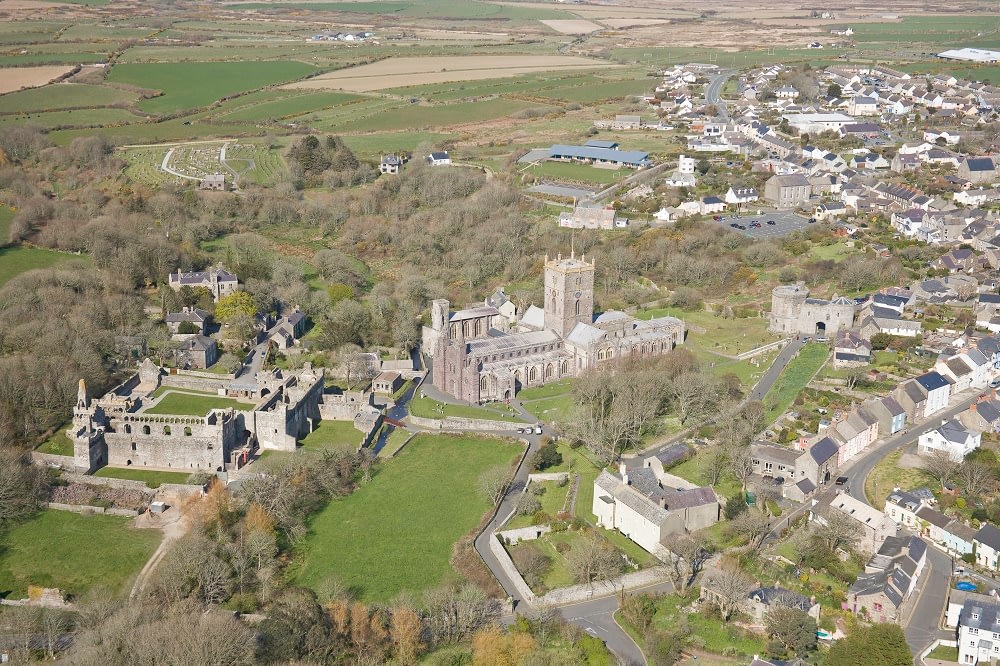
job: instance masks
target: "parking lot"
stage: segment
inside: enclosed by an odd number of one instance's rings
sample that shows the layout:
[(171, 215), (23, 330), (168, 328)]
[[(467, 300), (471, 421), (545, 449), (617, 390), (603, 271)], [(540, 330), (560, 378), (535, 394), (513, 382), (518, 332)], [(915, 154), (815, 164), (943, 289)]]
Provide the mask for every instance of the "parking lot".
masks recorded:
[[(753, 238), (779, 238), (809, 226), (808, 218), (796, 214), (790, 211), (773, 211), (764, 212), (760, 215), (742, 215), (738, 218), (734, 218), (732, 213), (723, 214), (723, 219), (718, 223), (728, 228), (734, 223), (744, 226), (745, 229), (732, 229)], [(750, 228), (752, 222), (760, 222), (760, 228)], [(766, 224), (769, 220), (774, 221), (774, 225)]]

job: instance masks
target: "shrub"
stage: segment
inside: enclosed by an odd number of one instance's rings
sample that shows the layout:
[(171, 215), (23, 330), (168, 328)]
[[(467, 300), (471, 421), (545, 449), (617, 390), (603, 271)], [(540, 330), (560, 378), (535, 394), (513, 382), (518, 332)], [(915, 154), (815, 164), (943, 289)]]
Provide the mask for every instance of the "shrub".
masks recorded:
[(531, 465), (536, 470), (543, 470), (561, 464), (563, 460), (561, 455), (558, 451), (555, 443), (550, 440), (542, 445), (536, 453), (532, 455)]
[(726, 500), (725, 507), (723, 512), (726, 519), (728, 520), (732, 520), (747, 510), (748, 506), (744, 492), (739, 492)]
[(541, 503), (534, 495), (525, 493), (518, 500), (516, 508), (516, 513), (523, 516), (535, 514), (537, 512), (541, 510)]

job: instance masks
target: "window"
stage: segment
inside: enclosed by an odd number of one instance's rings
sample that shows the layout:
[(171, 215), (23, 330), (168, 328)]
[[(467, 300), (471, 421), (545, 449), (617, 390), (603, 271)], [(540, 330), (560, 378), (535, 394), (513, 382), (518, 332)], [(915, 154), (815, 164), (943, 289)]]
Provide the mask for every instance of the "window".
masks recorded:
[[(969, 630), (968, 630), (970, 635), (978, 635), (978, 628), (969, 628)], [(974, 620), (976, 616), (974, 614)]]
[(134, 441), (132, 444), (131, 442), (131, 449), (132, 451), (136, 451), (137, 449), (137, 445)]
[(578, 316), (581, 314), (581, 304), (579, 299), (578, 298), (575, 302), (575, 315)]
[(973, 620), (978, 620), (979, 618), (979, 614), (974, 612), (973, 612), (971, 616)]
[(151, 430), (149, 425), (145, 425), (143, 426), (142, 427), (142, 434), (147, 435), (151, 434)]
[(883, 609), (882, 605), (879, 603), (874, 603), (873, 605), (873, 609), (877, 612), (881, 612)]

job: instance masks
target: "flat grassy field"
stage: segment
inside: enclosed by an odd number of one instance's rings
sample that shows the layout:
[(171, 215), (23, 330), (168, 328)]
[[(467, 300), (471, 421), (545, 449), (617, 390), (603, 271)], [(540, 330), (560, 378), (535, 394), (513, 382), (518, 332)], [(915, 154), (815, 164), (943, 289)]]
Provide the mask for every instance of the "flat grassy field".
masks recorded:
[(94, 108), (92, 109), (82, 109), (45, 112), (33, 112), (16, 114), (0, 115), (0, 127), (29, 123), (45, 128), (70, 127), (99, 127), (119, 123), (126, 123), (145, 120), (125, 109), (111, 108)]
[(105, 86), (66, 83), (52, 85), (10, 93), (0, 96), (0, 113), (40, 112), (82, 107), (100, 107), (118, 103), (130, 103), (138, 99), (138, 94)]
[(809, 343), (801, 349), (796, 358), (792, 359), (781, 374), (764, 399), (764, 403), (767, 409), (766, 420), (772, 422), (792, 405), (794, 400), (826, 361), (830, 351), (827, 345), (819, 343)]
[(253, 408), (253, 404), (239, 401), (231, 398), (193, 394), (174, 391), (163, 397), (158, 404), (144, 411), (143, 413), (153, 415), (159, 414), (196, 416), (203, 417), (212, 409), (224, 409), (233, 408), (239, 410), (249, 410)]
[(426, 106), (406, 105), (364, 118), (345, 122), (337, 127), (338, 131), (346, 133), (410, 130), (445, 127), (485, 121), (508, 116), (524, 109), (547, 108), (544, 104), (502, 98), (481, 102), (464, 102), (435, 106)]
[(0, 592), (13, 599), (25, 598), (28, 584), (56, 588), (73, 595), (81, 595), (94, 587), (116, 594), (127, 593), (129, 584), (151, 555), (161, 540), (161, 532), (154, 530), (138, 530), (131, 527), (132, 520), (124, 517), (98, 515), (88, 516), (62, 511), (48, 510), (9, 530), (0, 537)]
[(322, 420), (314, 430), (301, 440), (299, 444), (302, 450), (312, 451), (337, 450), (352, 452), (356, 450), (362, 439), (362, 433), (354, 428), (353, 421)]
[(903, 490), (911, 490), (922, 487), (938, 488), (939, 484), (932, 476), (921, 468), (907, 467), (900, 467), (899, 463), (903, 453), (902, 449), (891, 453), (881, 460), (872, 470), (865, 482), (865, 494), (869, 502), (877, 508), (882, 508), (889, 493), (895, 488), (899, 488)]
[(151, 489), (156, 489), (162, 484), (185, 484), (190, 476), (188, 472), (177, 472), (150, 470), (130, 467), (113, 467), (105, 466), (97, 471), (94, 475), (100, 477), (142, 481)]
[(574, 18), (569, 14), (561, 10), (539, 9), (531, 7), (507, 6), (471, 0), (460, 3), (449, 2), (445, 0), (410, 0), (406, 1), (371, 2), (291, 2), (271, 3), (251, 2), (230, 4), (228, 8), (238, 10), (274, 10), (281, 9), (364, 14), (390, 14), (414, 18), (459, 19), (501, 19), (514, 20)]
[(46, 440), (39, 445), (36, 450), (40, 453), (65, 456), (70, 456), (74, 455), (74, 446), (72, 440), (66, 435), (66, 431), (72, 424), (68, 422), (61, 426)]
[(590, 165), (567, 162), (561, 162), (543, 161), (524, 170), (524, 173), (530, 173), (547, 180), (553, 180), (602, 185), (609, 185), (633, 174), (633, 170), (625, 168), (617, 169), (596, 168)]
[(488, 404), (481, 407), (442, 403), (422, 395), (422, 391), (417, 390), (420, 395), (413, 398), (409, 404), (411, 414), (418, 417), (425, 418), (441, 419), (447, 416), (509, 421), (516, 422), (522, 422), (516, 413), (505, 405), (493, 404)]
[(315, 67), (302, 62), (290, 61), (244, 62), (135, 63), (118, 64), (114, 67), (108, 77), (110, 81), (163, 91), (163, 96), (142, 102), (139, 107), (148, 112), (168, 112), (205, 106), (225, 96), (239, 92), (293, 80), (315, 71)]
[(331, 92), (321, 92), (289, 96), (285, 98), (241, 108), (221, 116), (228, 121), (263, 122), (288, 119), (331, 107), (347, 104), (363, 98), (356, 95)]
[[(48, 268), (60, 263), (76, 259), (82, 263), (89, 263), (89, 257), (79, 256), (38, 248), (16, 247), (0, 248), (0, 287), (13, 278), (22, 273), (35, 269)], [(6, 225), (0, 219), (0, 227), (7, 226), (9, 231), (9, 220)]]
[[(648, 319), (665, 316), (673, 316), (681, 319), (689, 326), (685, 345), (730, 355), (736, 355), (780, 339), (767, 331), (768, 321), (761, 317), (744, 318), (725, 318), (707, 310), (687, 311), (674, 308), (659, 308), (650, 310), (639, 311), (635, 316), (640, 319)], [(705, 332), (689, 330), (693, 328), (704, 329)]]
[(477, 524), (490, 507), (477, 490), (477, 479), (484, 470), (513, 462), (520, 449), (512, 443), (496, 439), (421, 434), (395, 458), (384, 463), (372, 481), (345, 498), (333, 501), (311, 521), (309, 533), (297, 555), (300, 565), (296, 583), (315, 588), (331, 575), (356, 590), (360, 599), (369, 602), (386, 602), (405, 590), (418, 592), (435, 586), (453, 574), (449, 561), (454, 543)]

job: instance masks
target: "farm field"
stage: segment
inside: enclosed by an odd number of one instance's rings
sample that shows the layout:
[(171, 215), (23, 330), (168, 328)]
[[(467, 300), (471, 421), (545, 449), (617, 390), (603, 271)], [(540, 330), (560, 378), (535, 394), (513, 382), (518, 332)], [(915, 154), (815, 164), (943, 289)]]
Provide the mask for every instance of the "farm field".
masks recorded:
[(45, 128), (50, 128), (71, 126), (76, 127), (101, 127), (117, 123), (127, 123), (143, 119), (124, 109), (110, 108), (96, 108), (94, 109), (81, 109), (46, 112), (37, 112), (0, 115), (0, 126), (30, 123)]
[(349, 94), (324, 92), (290, 96), (286, 98), (245, 107), (217, 116), (231, 122), (266, 122), (286, 119), (331, 107), (344, 105), (363, 98)]
[(204, 417), (211, 409), (224, 409), (233, 408), (239, 410), (253, 409), (253, 405), (249, 403), (244, 403), (231, 398), (180, 392), (175, 390), (165, 395), (153, 408), (146, 409), (143, 413), (152, 415), (159, 414), (195, 416)]
[(98, 470), (94, 475), (99, 477), (143, 481), (150, 489), (155, 489), (164, 484), (186, 484), (191, 474), (184, 472), (176, 472), (152, 470), (129, 467), (124, 468), (105, 466)]
[(240, 2), (227, 5), (229, 9), (258, 10), (274, 10), (278, 8), (301, 10), (364, 14), (391, 14), (395, 16), (415, 18), (519, 20), (573, 18), (569, 13), (553, 9), (502, 5), (472, 0), (456, 3), (445, 0), (409, 0), (405, 1), (371, 2), (281, 2), (277, 3), (247, 2)]
[(70, 71), (70, 67), (53, 65), (51, 66), (0, 68), (0, 94), (16, 91), (21, 89), (42, 86)]
[[(333, 501), (311, 521), (309, 532), (298, 554), (301, 567), (296, 578), (298, 584), (316, 588), (330, 575), (358, 591), (359, 598), (367, 602), (387, 601), (405, 589), (416, 592), (436, 586), (451, 575), (450, 557), (454, 543), (477, 524), (490, 507), (477, 490), (477, 479), (484, 470), (511, 463), (519, 452), (519, 447), (497, 439), (441, 435), (419, 435), (396, 457), (383, 463), (373, 480), (347, 497)], [(442, 473), (447, 473), (448, 484), (439, 483)]]
[(205, 106), (228, 95), (288, 81), (316, 71), (314, 66), (300, 62), (290, 61), (262, 61), (256, 62), (141, 63), (115, 65), (108, 77), (110, 81), (128, 84), (148, 89), (161, 90), (164, 94), (160, 97), (144, 101), (139, 105), (142, 110), (152, 112), (168, 112)]
[(997, 35), (995, 16), (909, 16), (902, 18), (899, 22), (851, 24), (854, 31), (853, 40), (859, 44), (875, 44), (900, 41), (908, 44), (921, 43), (960, 45), (968, 41), (978, 41), (978, 37), (992, 33), (995, 39)]
[(0, 97), (0, 113), (16, 113), (32, 111), (43, 112), (59, 110), (69, 108), (109, 106), (113, 104), (133, 103), (139, 96), (135, 93), (104, 86), (68, 83), (59, 83), (40, 88), (30, 89), (6, 94)]
[(426, 132), (388, 132), (379, 134), (359, 135), (347, 135), (341, 137), (346, 145), (360, 158), (378, 159), (381, 155), (391, 152), (411, 152), (422, 143), (433, 144), (452, 137), (451, 135)]
[(47, 510), (5, 532), (0, 539), (0, 589), (11, 599), (26, 597), (28, 585), (56, 587), (68, 594), (79, 596), (96, 587), (118, 594), (127, 593), (127, 585), (143, 566), (160, 542), (161, 534), (155, 530), (139, 530), (131, 527), (132, 520), (124, 517), (98, 515), (86, 516), (70, 512)]
[(410, 85), (509, 77), (536, 71), (553, 70), (590, 69), (614, 66), (604, 61), (572, 56), (498, 56), (433, 57), (416, 58), (412, 57), (391, 58), (374, 63), (335, 71), (288, 85), (289, 88), (304, 88), (309, 89), (336, 88), (359, 92), (371, 91)]
[(489, 120), (504, 117), (525, 109), (546, 109), (546, 107), (536, 103), (501, 98), (489, 101), (460, 103), (431, 107), (421, 106), (415, 107), (411, 106), (388, 110), (382, 113), (335, 126), (336, 131), (347, 133), (371, 131), (383, 131), (446, 127)]
[[(48, 268), (60, 263), (76, 259), (80, 261), (89, 263), (89, 258), (40, 248), (18, 247), (0, 248), (0, 287), (16, 276), (28, 271), (40, 268)], [(0, 218), (0, 227), (5, 226)]]

